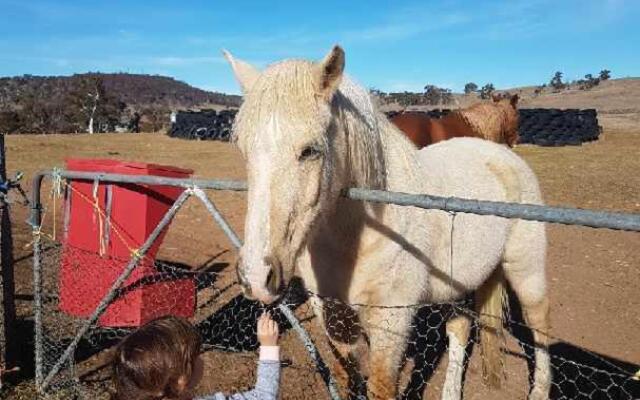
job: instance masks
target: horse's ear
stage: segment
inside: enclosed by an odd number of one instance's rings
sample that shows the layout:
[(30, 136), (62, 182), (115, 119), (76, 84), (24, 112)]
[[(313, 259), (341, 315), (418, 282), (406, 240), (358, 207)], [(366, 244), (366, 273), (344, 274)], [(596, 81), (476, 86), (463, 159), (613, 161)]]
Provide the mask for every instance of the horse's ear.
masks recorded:
[(260, 71), (251, 65), (241, 60), (234, 58), (228, 50), (223, 50), (223, 54), (226, 59), (230, 64), (235, 75), (239, 83), (244, 94), (245, 94), (249, 91), (260, 75)]
[(510, 103), (513, 108), (516, 108), (517, 104), (519, 100), (519, 96), (520, 95), (516, 94), (512, 96), (510, 100)]
[(345, 55), (344, 51), (340, 46), (336, 45), (332, 49), (321, 62), (315, 65), (314, 78), (316, 82), (318, 95), (328, 101), (330, 101), (337, 89), (341, 81), (345, 65)]

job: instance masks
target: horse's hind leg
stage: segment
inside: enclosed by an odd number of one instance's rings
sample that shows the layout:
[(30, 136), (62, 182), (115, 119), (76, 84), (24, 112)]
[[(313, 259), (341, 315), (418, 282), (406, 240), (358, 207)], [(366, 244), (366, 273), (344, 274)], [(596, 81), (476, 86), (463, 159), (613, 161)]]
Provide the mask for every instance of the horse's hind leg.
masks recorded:
[(523, 310), (526, 323), (533, 330), (533, 334), (535, 349), (535, 362), (534, 385), (528, 399), (535, 400), (548, 399), (551, 382), (551, 378), (550, 363), (548, 351), (549, 341), (548, 333), (549, 325), (549, 303), (546, 297), (536, 304), (523, 305)]
[(461, 399), (462, 393), (462, 379), (464, 366), (465, 352), (468, 340), (471, 322), (470, 318), (466, 314), (455, 315), (446, 322), (446, 329), (449, 342), (449, 355), (445, 381), (442, 394), (442, 400), (457, 400)]
[(546, 291), (545, 262), (546, 254), (546, 240), (545, 229), (542, 223), (527, 221), (517, 221), (514, 225), (505, 250), (503, 266), (506, 277), (518, 298), (523, 310), (525, 321), (533, 332), (535, 351), (535, 366), (533, 387), (529, 396), (530, 400), (548, 399), (552, 376), (551, 377), (550, 360), (548, 350), (549, 343), (548, 332), (550, 327), (549, 318), (549, 303)]

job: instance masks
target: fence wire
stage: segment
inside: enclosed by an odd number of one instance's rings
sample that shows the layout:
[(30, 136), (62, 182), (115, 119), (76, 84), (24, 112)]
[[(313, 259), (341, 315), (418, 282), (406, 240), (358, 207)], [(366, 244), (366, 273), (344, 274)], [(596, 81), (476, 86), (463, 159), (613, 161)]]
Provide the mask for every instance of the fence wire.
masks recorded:
[[(127, 243), (134, 259), (139, 258), (138, 264), (104, 304), (104, 312), (92, 319), (112, 284), (132, 260), (127, 257), (114, 257), (79, 248), (46, 234), (37, 226), (34, 254), (36, 271), (35, 296), (41, 307), (36, 314), (37, 347), (41, 356), (36, 362), (41, 387), (46, 386), (43, 396), (55, 399), (108, 399), (112, 389), (110, 359), (114, 346), (136, 327), (140, 321), (168, 313), (185, 314), (194, 323), (203, 339), (202, 355), (205, 362), (205, 376), (197, 390), (200, 395), (221, 391), (229, 393), (246, 390), (254, 386), (257, 357), (256, 319), (266, 308), (272, 313), (282, 332), (281, 344), (283, 371), (280, 394), (283, 399), (365, 398), (367, 391), (366, 375), (371, 366), (366, 364), (366, 356), (358, 360), (343, 357), (345, 348), (354, 349), (353, 354), (366, 354), (367, 338), (363, 336), (360, 316), (363, 309), (376, 308), (388, 317), (369, 329), (394, 330), (394, 316), (399, 312), (412, 312), (413, 321), (406, 339), (408, 346), (397, 366), (399, 395), (407, 399), (434, 399), (442, 396), (448, 357), (446, 322), (457, 316), (467, 316), (474, 321), (468, 345), (465, 350), (463, 394), (465, 399), (503, 399), (526, 398), (530, 385), (534, 349), (531, 333), (522, 321), (517, 304), (512, 304), (510, 314), (498, 317), (509, 334), (504, 337), (502, 350), (506, 356), (503, 368), (505, 377), (501, 390), (491, 389), (482, 383), (482, 353), (477, 349), (481, 330), (471, 299), (449, 304), (415, 304), (398, 307), (385, 307), (369, 304), (349, 304), (309, 292), (297, 280), (291, 284), (281, 306), (266, 306), (242, 297), (233, 265), (211, 264), (195, 271), (192, 265), (155, 260), (145, 256), (143, 243)], [(584, 349), (575, 348), (570, 352), (555, 354), (552, 344), (551, 359), (553, 378), (550, 397), (556, 399), (640, 399), (640, 383), (632, 378), (634, 373)], [(239, 239), (216, 208), (198, 188), (189, 192), (204, 201), (206, 207), (236, 248), (241, 244)], [(287, 312), (292, 314), (315, 345), (321, 360), (328, 365), (329, 377), (314, 360)], [(110, 235), (111, 241), (126, 241), (126, 233)], [(376, 388), (369, 385), (369, 396), (376, 397)], [(115, 230), (118, 222), (102, 220)], [(326, 332), (318, 322), (318, 315), (323, 316)], [(552, 338), (552, 343), (564, 343), (559, 338)]]

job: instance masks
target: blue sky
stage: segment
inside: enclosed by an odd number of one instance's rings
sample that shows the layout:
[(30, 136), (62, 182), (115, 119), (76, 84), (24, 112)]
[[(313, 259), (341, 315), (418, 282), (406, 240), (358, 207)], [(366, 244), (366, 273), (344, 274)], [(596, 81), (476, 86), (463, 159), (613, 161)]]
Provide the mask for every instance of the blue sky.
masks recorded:
[(481, 85), (490, 81), (498, 88), (544, 83), (557, 70), (564, 71), (566, 78), (575, 79), (608, 67), (615, 77), (640, 76), (640, 0), (533, 0), (477, 1), (457, 0), (429, 1), (301, 1), (102, 1), (0, 0), (0, 76), (23, 75), (62, 75), (90, 71), (139, 73), (169, 75), (201, 88), (238, 94), (239, 89), (219, 50), (226, 47), (235, 55), (263, 67), (274, 61), (289, 57), (320, 59), (334, 42), (341, 44), (346, 52), (348, 73), (367, 86), (389, 91), (420, 90), (429, 83), (460, 91), (466, 82), (473, 81)]

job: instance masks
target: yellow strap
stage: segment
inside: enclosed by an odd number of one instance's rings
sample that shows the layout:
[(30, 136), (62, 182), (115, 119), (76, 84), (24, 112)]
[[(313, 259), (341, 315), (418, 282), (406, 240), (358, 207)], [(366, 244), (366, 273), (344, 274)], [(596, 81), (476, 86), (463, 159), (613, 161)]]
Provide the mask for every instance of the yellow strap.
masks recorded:
[(99, 251), (99, 255), (103, 257), (106, 253), (106, 250), (104, 240), (104, 222), (103, 218), (104, 216), (99, 203), (99, 181), (95, 179), (92, 193), (93, 195), (94, 221), (97, 214), (98, 222), (98, 229)]
[(42, 233), (41, 227), (37, 227), (39, 228), (33, 230), (32, 233), (33, 239), (28, 243), (24, 245), (23, 249), (27, 249), (33, 246), (34, 243), (37, 238), (45, 238), (54, 241), (54, 238), (50, 235), (43, 232)]
[(99, 250), (99, 255), (103, 257), (106, 253), (105, 245), (103, 238), (104, 230), (104, 226), (102, 213), (99, 204), (99, 200), (96, 195), (94, 203), (94, 207), (95, 213), (98, 217), (98, 228)]
[(142, 255), (139, 249), (133, 249), (132, 251), (131, 249), (131, 254), (132, 258), (134, 258), (138, 259), (142, 258)]
[[(139, 250), (130, 245), (118, 227), (100, 207), (97, 197), (95, 195), (93, 200), (81, 192), (72, 185), (68, 185), (69, 189), (76, 194), (82, 199), (92, 204), (96, 213), (98, 214), (99, 220), (99, 229), (101, 233), (101, 239), (104, 228), (104, 219), (109, 218), (112, 231), (116, 236), (125, 246), (129, 251), (131, 255), (142, 259), (143, 257)], [(104, 247), (103, 239), (100, 242), (100, 250), (102, 256), (106, 252)]]
[(63, 180), (60, 174), (62, 170), (59, 168), (54, 168), (52, 174), (52, 185), (50, 193), (53, 199), (53, 226), (52, 237), (55, 242), (56, 238), (56, 213), (57, 209), (56, 202), (56, 198), (61, 197), (63, 192), (62, 188), (63, 189), (67, 182)]

